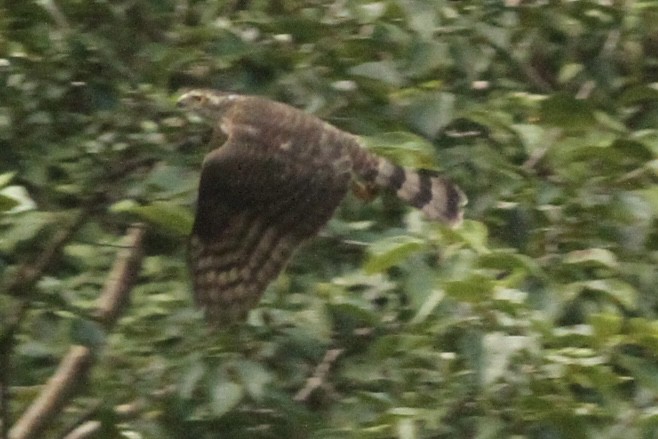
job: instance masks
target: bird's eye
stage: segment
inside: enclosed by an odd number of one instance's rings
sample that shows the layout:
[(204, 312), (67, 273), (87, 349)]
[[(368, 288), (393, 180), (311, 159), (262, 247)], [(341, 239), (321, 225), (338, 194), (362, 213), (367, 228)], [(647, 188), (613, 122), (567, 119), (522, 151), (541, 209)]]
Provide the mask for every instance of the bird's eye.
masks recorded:
[(178, 108), (193, 107), (200, 107), (205, 105), (207, 97), (202, 94), (198, 93), (192, 91), (184, 94), (178, 99), (177, 104)]

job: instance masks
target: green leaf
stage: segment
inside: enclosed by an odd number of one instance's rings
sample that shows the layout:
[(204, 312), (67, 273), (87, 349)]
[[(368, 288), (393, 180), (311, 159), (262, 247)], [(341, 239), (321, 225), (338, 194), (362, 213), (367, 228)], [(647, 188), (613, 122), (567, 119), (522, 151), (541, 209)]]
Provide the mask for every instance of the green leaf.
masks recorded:
[(376, 241), (368, 247), (368, 258), (364, 266), (364, 270), (368, 273), (374, 273), (383, 271), (407, 259), (410, 255), (423, 249), (426, 245), (424, 241), (407, 235), (386, 238), (382, 240)]
[(595, 123), (595, 119), (593, 110), (587, 102), (583, 100), (577, 99), (565, 93), (557, 93), (550, 96), (541, 103), (541, 117), (543, 122), (547, 124), (557, 126), (569, 130), (578, 129), (580, 130), (592, 127)]
[(25, 188), (21, 186), (7, 186), (0, 190), (0, 196), (3, 200), (0, 201), (0, 206), (6, 206), (9, 208), (1, 209), (0, 207), (0, 211), (5, 210), (11, 210), (11, 213), (16, 213), (34, 209), (36, 208), (36, 203), (34, 202)]
[(179, 382), (179, 393), (181, 398), (186, 399), (192, 398), (200, 382), (206, 373), (206, 368), (203, 362), (200, 360), (199, 355), (193, 355), (193, 361), (188, 370), (186, 370)]
[(483, 340), (484, 356), (485, 363), (482, 372), (482, 378), (484, 386), (488, 386), (507, 375), (509, 366), (515, 354), (521, 350), (538, 348), (532, 337), (522, 336), (507, 335), (501, 332), (493, 332), (485, 335)]
[(487, 301), (492, 299), (492, 294), (495, 283), (491, 279), (479, 274), (474, 274), (466, 280), (450, 281), (445, 284), (445, 290), (447, 294), (457, 300), (476, 303)]
[(220, 381), (212, 387), (211, 400), (211, 410), (214, 416), (219, 417), (223, 416), (237, 406), (244, 396), (244, 388), (242, 385), (229, 381)]
[(534, 124), (515, 124), (511, 126), (518, 135), (525, 148), (527, 154), (531, 155), (536, 151), (547, 146), (546, 141), (547, 136), (546, 129), (540, 125)]
[(658, 84), (651, 84), (647, 85), (643, 84), (628, 88), (628, 89), (623, 92), (619, 99), (619, 103), (623, 105), (633, 105), (641, 102), (652, 101), (658, 101)]
[(658, 322), (642, 318), (632, 318), (628, 323), (630, 338), (636, 343), (650, 349), (650, 350), (654, 356), (658, 355)]
[(412, 133), (406, 132), (391, 132), (373, 136), (365, 136), (361, 137), (368, 148), (402, 166), (418, 168), (434, 168), (436, 165), (436, 150), (433, 144), (421, 137)]
[(0, 248), (4, 251), (12, 251), (13, 248), (20, 243), (28, 241), (38, 236), (44, 229), (55, 221), (54, 215), (50, 212), (31, 211), (23, 212), (16, 215), (17, 221), (13, 223), (11, 227), (9, 227), (0, 241)]
[(479, 265), (485, 268), (490, 268), (507, 271), (519, 271), (525, 274), (530, 274), (538, 276), (542, 274), (540, 267), (535, 260), (525, 255), (510, 251), (511, 250), (497, 250), (489, 253), (482, 254), (478, 258)]
[(421, 257), (415, 257), (407, 263), (407, 267), (411, 267), (406, 276), (403, 286), (408, 297), (411, 308), (415, 310), (419, 308), (426, 302), (427, 298), (436, 287), (437, 283), (437, 277), (436, 268), (424, 262)]
[(0, 188), (4, 187), (5, 186), (11, 182), (11, 181), (16, 174), (16, 172), (6, 172), (1, 174), (0, 175)]
[(397, 437), (400, 439), (415, 439), (418, 437), (416, 431), (415, 424), (412, 419), (404, 418), (397, 421)]
[(165, 202), (155, 202), (146, 206), (140, 206), (130, 200), (126, 200), (115, 204), (110, 208), (114, 212), (125, 212), (135, 214), (142, 220), (154, 226), (159, 230), (177, 236), (187, 236), (191, 232), (193, 221), (193, 217), (189, 210), (177, 204)]
[(445, 92), (425, 95), (411, 104), (408, 113), (408, 118), (410, 123), (423, 134), (431, 138), (435, 137), (444, 128), (454, 119), (456, 98), (454, 94)]
[(560, 70), (558, 77), (559, 82), (565, 83), (573, 79), (584, 70), (583, 64), (579, 63), (568, 63), (563, 66)]
[(367, 62), (353, 67), (348, 70), (351, 75), (359, 76), (378, 81), (380, 81), (395, 87), (399, 87), (403, 85), (404, 81), (393, 62), (385, 60), (386, 61)]
[(595, 335), (599, 342), (603, 344), (611, 341), (615, 341), (613, 337), (621, 333), (623, 325), (623, 318), (619, 315), (608, 313), (596, 313), (598, 314), (593, 314), (588, 317), (588, 322), (594, 330)]
[(376, 358), (381, 359), (388, 358), (393, 356), (400, 351), (401, 339), (399, 335), (385, 335), (378, 338), (369, 348), (369, 352), (373, 354)]
[(635, 288), (629, 284), (619, 279), (612, 278), (610, 279), (600, 279), (576, 282), (570, 284), (566, 286), (566, 290), (571, 292), (575, 295), (585, 291), (589, 291), (601, 293), (616, 303), (628, 309), (633, 309), (637, 303), (637, 292)]
[(406, 77), (423, 78), (435, 72), (438, 68), (447, 67), (453, 62), (452, 58), (448, 55), (450, 48), (447, 44), (437, 41), (416, 41), (410, 51), (410, 59), (404, 71)]
[(71, 326), (71, 338), (75, 344), (83, 345), (97, 351), (105, 342), (105, 332), (101, 326), (96, 322), (84, 319), (73, 319)]
[(617, 268), (619, 264), (614, 253), (606, 249), (596, 248), (592, 248), (590, 249), (574, 251), (567, 254), (564, 260), (565, 263), (572, 264), (579, 264), (599, 266), (610, 268)]
[(196, 178), (193, 180), (184, 177), (185, 172), (182, 168), (175, 166), (166, 166), (162, 165), (156, 167), (149, 173), (148, 178), (144, 181), (145, 185), (156, 190), (159, 197), (165, 199), (175, 195), (191, 191), (196, 185)]
[(651, 208), (652, 213), (654, 218), (658, 217), (658, 186), (654, 186), (638, 190), (637, 193), (639, 195), (646, 201)]
[(237, 372), (246, 391), (251, 397), (257, 401), (260, 401), (263, 397), (265, 393), (266, 387), (272, 380), (271, 374), (260, 364), (252, 361), (243, 360), (237, 363)]
[(433, 290), (427, 297), (425, 301), (422, 303), (417, 312), (410, 322), (412, 324), (416, 324), (421, 323), (426, 320), (429, 315), (431, 315), (434, 310), (441, 302), (444, 299), (445, 295), (444, 291), (440, 290)]
[(509, 28), (494, 26), (485, 23), (481, 23), (483, 24), (477, 28), (477, 32), (485, 38), (491, 42), (491, 44), (506, 51), (509, 46), (510, 33), (511, 33)]
[(364, 307), (365, 306), (354, 303), (337, 303), (333, 304), (329, 304), (328, 307), (332, 312), (334, 319), (342, 321), (348, 321), (354, 325), (363, 326), (375, 326), (379, 320), (379, 316), (373, 311)]
[(369, 23), (377, 21), (386, 11), (386, 3), (382, 2), (369, 2), (371, 3), (361, 4), (357, 5), (355, 11), (358, 15), (359, 20), (363, 23)]
[(415, 0), (406, 0), (398, 2), (398, 5), (404, 10), (409, 28), (418, 33), (421, 39), (429, 39), (434, 33), (438, 25), (437, 16), (437, 10), (438, 5), (431, 2)]
[(481, 222), (470, 220), (465, 220), (459, 229), (451, 232), (458, 236), (472, 248), (481, 253), (488, 253), (489, 251), (487, 244), (488, 242), (488, 230), (486, 225)]
[(646, 359), (624, 354), (620, 354), (618, 359), (620, 366), (626, 368), (638, 382), (641, 385), (645, 388), (654, 392), (658, 392), (658, 367), (655, 362), (655, 358)]
[(8, 211), (14, 208), (19, 205), (19, 202), (17, 201), (13, 198), (8, 197), (0, 193), (0, 212), (3, 212)]

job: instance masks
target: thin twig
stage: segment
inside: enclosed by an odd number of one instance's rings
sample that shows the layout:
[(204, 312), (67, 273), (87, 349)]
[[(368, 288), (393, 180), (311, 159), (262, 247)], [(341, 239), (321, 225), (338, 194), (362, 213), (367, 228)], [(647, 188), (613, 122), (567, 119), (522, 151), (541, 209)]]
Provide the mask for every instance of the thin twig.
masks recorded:
[(547, 134), (543, 143), (543, 146), (539, 147), (532, 152), (528, 158), (521, 166), (524, 171), (529, 172), (536, 167), (537, 164), (541, 161), (548, 151), (552, 148), (559, 137), (562, 133), (562, 129), (554, 129), (548, 130)]
[(72, 29), (65, 15), (61, 11), (57, 5), (54, 0), (46, 0), (38, 3), (47, 11), (53, 20), (60, 29), (64, 32), (68, 32)]
[(79, 229), (87, 219), (93, 207), (94, 203), (90, 203), (89, 207), (80, 210), (67, 226), (63, 227), (56, 232), (50, 242), (40, 254), (34, 262), (30, 264), (26, 263), (19, 267), (15, 274), (3, 288), (7, 294), (23, 298), (25, 297), (27, 293), (43, 275), (47, 267), (51, 266), (61, 250), (65, 245)]
[(323, 359), (316, 367), (312, 376), (308, 378), (304, 387), (298, 391), (294, 398), (295, 401), (302, 402), (306, 402), (313, 392), (317, 389), (326, 386), (326, 379), (332, 367), (344, 350), (344, 349), (337, 348), (327, 350)]
[[(98, 416), (98, 411), (101, 406), (100, 400), (80, 419), (76, 422), (70, 430), (62, 433), (59, 439), (83, 439), (93, 437), (97, 437), (102, 425), (100, 421), (93, 418)], [(139, 415), (145, 406), (145, 401), (140, 398), (132, 402), (118, 405), (113, 408), (114, 415), (119, 419), (130, 419)]]
[(104, 400), (100, 398), (94, 398), (93, 400), (89, 401), (85, 404), (84, 410), (80, 412), (76, 418), (72, 421), (70, 425), (59, 434), (58, 438), (62, 439), (66, 437), (81, 426), (90, 422), (97, 418), (104, 404)]
[(91, 437), (96, 437), (102, 426), (101, 421), (88, 421), (75, 428), (75, 429), (69, 432), (63, 439), (83, 439)]
[(9, 343), (3, 343), (0, 347), (0, 439), (8, 439), (10, 418), (9, 411), (9, 407), (8, 378), (9, 374), (8, 370), (9, 366), (9, 355), (6, 351), (9, 346)]
[(541, 92), (547, 94), (552, 92), (553, 88), (549, 82), (545, 80), (533, 66), (525, 62), (517, 53), (513, 48), (509, 50), (495, 45), (491, 45), (497, 51), (518, 67), (523, 74), (530, 82), (533, 86)]

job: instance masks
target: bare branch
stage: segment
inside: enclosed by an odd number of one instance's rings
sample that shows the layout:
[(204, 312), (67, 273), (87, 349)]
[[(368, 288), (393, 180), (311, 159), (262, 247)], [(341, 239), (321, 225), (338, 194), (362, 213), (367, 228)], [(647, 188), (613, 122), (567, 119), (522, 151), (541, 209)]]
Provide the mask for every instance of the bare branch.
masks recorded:
[(563, 131), (560, 129), (552, 129), (548, 130), (546, 138), (542, 146), (533, 151), (525, 162), (520, 166), (524, 171), (529, 172), (539, 163), (561, 135)]
[(41, 278), (47, 268), (57, 259), (61, 250), (79, 229), (92, 211), (90, 206), (83, 209), (65, 226), (58, 231), (33, 263), (25, 263), (21, 265), (10, 279), (2, 287), (3, 291), (20, 299), (11, 312), (7, 313), (10, 317), (3, 325), (0, 332), (0, 437), (6, 439), (9, 435), (9, 427), (10, 423), (9, 414), (9, 372), (11, 365), (11, 355), (14, 344), (14, 335), (29, 307), (32, 289), (37, 281)]
[(63, 439), (84, 439), (90, 437), (96, 437), (96, 436), (100, 430), (102, 425), (100, 421), (89, 421), (80, 425), (63, 437)]
[[(79, 383), (84, 380), (93, 362), (93, 352), (87, 346), (72, 346), (61, 362), (55, 373), (46, 384), (42, 392), (12, 428), (9, 433), (9, 439), (30, 439), (38, 437), (43, 430), (59, 412), (66, 403), (74, 394)], [(128, 230), (126, 248), (120, 252), (116, 259), (112, 270), (106, 281), (103, 291), (98, 300), (97, 311), (97, 317), (108, 329), (112, 327), (126, 298), (134, 283), (141, 261), (141, 249), (143, 238), (145, 232), (143, 226), (133, 226)]]
[(344, 350), (345, 349), (329, 349), (325, 354), (324, 358), (316, 367), (312, 376), (308, 378), (304, 387), (298, 391), (294, 398), (295, 401), (304, 402), (308, 400), (308, 399), (314, 391), (326, 385), (326, 378), (332, 367)]
[(77, 213), (70, 223), (57, 231), (49, 243), (34, 262), (30, 264), (26, 263), (19, 267), (15, 274), (3, 288), (6, 293), (14, 296), (25, 297), (27, 291), (32, 288), (44, 273), (47, 267), (51, 266), (61, 250), (72, 237), (79, 229), (88, 217), (92, 206), (90, 206)]
[(141, 244), (145, 230), (143, 225), (133, 225), (128, 235), (127, 249), (122, 252), (117, 258), (110, 274), (107, 279), (102, 293), (97, 302), (97, 306), (94, 316), (108, 329), (113, 326), (127, 301), (128, 295), (135, 281), (138, 274), (142, 257)]
[(12, 428), (9, 435), (10, 439), (25, 439), (38, 437), (47, 423), (58, 413), (68, 399), (75, 391), (80, 382), (80, 378), (85, 376), (92, 363), (92, 350), (85, 346), (72, 346), (62, 360), (56, 372), (45, 385), (44, 389), (28, 409)]
[(65, 15), (61, 11), (58, 7), (54, 0), (46, 0), (39, 3), (49, 14), (53, 20), (60, 29), (65, 32), (68, 32), (72, 29)]

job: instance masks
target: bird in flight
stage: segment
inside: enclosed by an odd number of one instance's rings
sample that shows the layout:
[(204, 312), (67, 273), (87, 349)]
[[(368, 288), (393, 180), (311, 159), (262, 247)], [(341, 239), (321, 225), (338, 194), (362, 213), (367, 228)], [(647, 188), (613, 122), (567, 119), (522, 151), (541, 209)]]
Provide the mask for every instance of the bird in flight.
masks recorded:
[(203, 310), (210, 325), (221, 327), (241, 322), (260, 299), (268, 284), (277, 277), (298, 246), (315, 235), (328, 220), (354, 183), (371, 190), (378, 188), (390, 190), (402, 200), (422, 211), (428, 219), (441, 221), (452, 226), (460, 224), (467, 199), (458, 187), (435, 172), (398, 166), (366, 149), (358, 138), (296, 108), (264, 98), (205, 89), (196, 89), (184, 93), (178, 100), (178, 106), (199, 116), (212, 126), (211, 150), (204, 159), (199, 183), (196, 215), (189, 243), (189, 264), (192, 277), (195, 301)]

